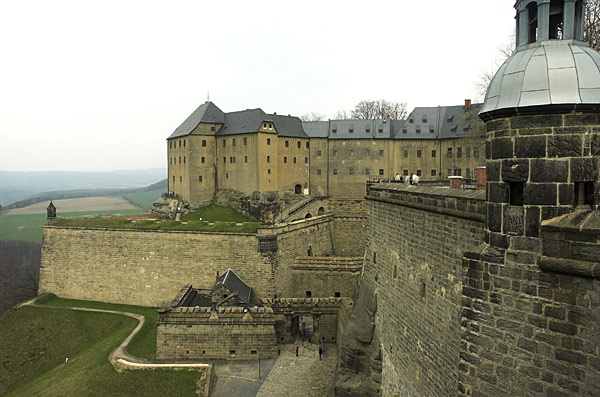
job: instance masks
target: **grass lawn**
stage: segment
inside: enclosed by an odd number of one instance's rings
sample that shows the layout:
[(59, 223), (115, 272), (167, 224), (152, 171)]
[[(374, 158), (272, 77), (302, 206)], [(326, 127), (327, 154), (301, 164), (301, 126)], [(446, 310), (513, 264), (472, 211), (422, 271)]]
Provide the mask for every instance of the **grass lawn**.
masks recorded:
[(144, 192), (132, 193), (124, 195), (124, 197), (133, 202), (147, 212), (152, 208), (152, 204), (160, 198), (162, 193), (164, 193), (163, 188), (158, 190)]
[[(42, 233), (42, 226), (47, 222), (46, 214), (30, 214), (8, 215), (4, 212), (0, 212), (0, 239), (9, 240), (21, 240), (41, 243)], [(106, 212), (107, 214), (136, 215), (146, 213), (141, 209), (133, 210), (115, 210)], [(67, 217), (80, 217), (86, 215), (98, 215), (99, 211), (88, 211), (84, 212), (64, 213), (57, 215)]]
[(218, 206), (212, 206), (202, 208), (182, 217), (182, 222), (178, 222), (173, 220), (160, 220), (156, 219), (131, 221), (123, 218), (69, 218), (60, 220), (55, 223), (56, 226), (116, 229), (170, 230), (193, 231), (220, 232), (245, 233), (256, 233), (260, 223), (255, 221), (236, 211), (228, 207)]
[[(178, 370), (143, 370), (116, 372), (108, 361), (108, 355), (129, 333), (137, 323), (135, 319), (120, 315), (29, 307), (9, 310), (0, 320), (0, 395), (17, 396), (157, 396), (171, 395), (194, 396), (197, 388), (196, 384), (202, 375), (200, 371)], [(52, 297), (47, 303), (60, 303)], [(66, 364), (65, 357), (70, 357)]]

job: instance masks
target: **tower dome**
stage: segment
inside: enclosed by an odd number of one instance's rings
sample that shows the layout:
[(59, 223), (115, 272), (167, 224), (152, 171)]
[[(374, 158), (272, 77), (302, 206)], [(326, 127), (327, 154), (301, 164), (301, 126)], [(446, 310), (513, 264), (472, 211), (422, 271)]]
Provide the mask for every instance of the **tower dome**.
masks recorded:
[(541, 109), (550, 106), (545, 112), (593, 109), (597, 111), (600, 107), (600, 54), (583, 41), (583, 29), (586, 0), (518, 0), (515, 6), (517, 13), (517, 49), (504, 63), (493, 78), (488, 88), (480, 116), (484, 120), (516, 114), (538, 113)]

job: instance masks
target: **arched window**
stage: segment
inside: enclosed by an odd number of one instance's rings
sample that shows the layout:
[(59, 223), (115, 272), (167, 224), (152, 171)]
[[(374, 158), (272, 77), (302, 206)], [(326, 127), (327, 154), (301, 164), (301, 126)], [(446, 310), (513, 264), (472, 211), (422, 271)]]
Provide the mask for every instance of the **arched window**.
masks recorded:
[(564, 15), (564, 0), (551, 0), (550, 7), (549, 35), (549, 39), (563, 39)]

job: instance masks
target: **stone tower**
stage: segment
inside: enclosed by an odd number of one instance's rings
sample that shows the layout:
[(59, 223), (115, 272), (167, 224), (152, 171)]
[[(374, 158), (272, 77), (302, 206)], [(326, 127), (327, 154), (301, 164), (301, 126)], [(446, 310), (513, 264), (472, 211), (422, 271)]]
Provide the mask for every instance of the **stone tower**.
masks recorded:
[(463, 291), (461, 374), (459, 378), (460, 394), (497, 396), (504, 395), (597, 395), (600, 382), (600, 220), (598, 213), (600, 198), (600, 54), (582, 42), (586, 0), (518, 0), (515, 6), (517, 13), (517, 49), (500, 68), (490, 84), (480, 116), (486, 123), (487, 210), (484, 245), (480, 255), (465, 255), (463, 285), (474, 287)]

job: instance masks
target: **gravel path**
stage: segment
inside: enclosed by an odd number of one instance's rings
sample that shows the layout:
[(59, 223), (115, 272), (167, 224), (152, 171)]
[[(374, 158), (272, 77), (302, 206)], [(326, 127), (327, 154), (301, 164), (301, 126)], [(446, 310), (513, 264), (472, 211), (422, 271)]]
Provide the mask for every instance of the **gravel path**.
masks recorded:
[(305, 344), (305, 346), (299, 345), (299, 357), (295, 356), (295, 345), (288, 345), (282, 346), (280, 356), (258, 392), (257, 397), (308, 397), (313, 396), (318, 397), (333, 396), (334, 379), (338, 353), (335, 344), (327, 344), (323, 360), (319, 361), (318, 350), (318, 345)]

